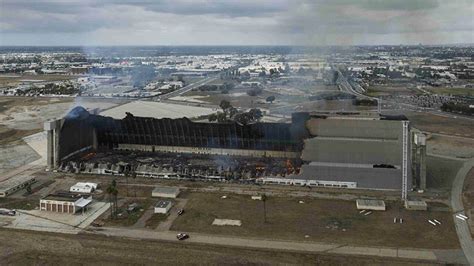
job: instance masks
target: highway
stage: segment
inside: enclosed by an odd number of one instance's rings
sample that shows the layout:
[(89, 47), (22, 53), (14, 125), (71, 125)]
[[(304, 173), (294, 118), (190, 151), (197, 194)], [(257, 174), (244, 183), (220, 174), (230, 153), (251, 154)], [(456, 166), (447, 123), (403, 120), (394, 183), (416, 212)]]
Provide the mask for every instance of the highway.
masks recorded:
[[(410, 104), (406, 103), (402, 103), (391, 101), (384, 101), (384, 102), (392, 104), (399, 107), (403, 110), (409, 110), (419, 112), (423, 112), (439, 116), (455, 119), (464, 119), (474, 121), (474, 117), (470, 117), (465, 115), (455, 114), (440, 111), (433, 108), (425, 108)], [(379, 101), (378, 98), (365, 95), (359, 92), (355, 89), (353, 87), (339, 69), (333, 66), (333, 67), (338, 73), (338, 87), (340, 91), (348, 93), (357, 96), (357, 97)]]
[(218, 79), (220, 77), (216, 76), (211, 76), (204, 79), (190, 84), (172, 92), (156, 97), (160, 100), (165, 100), (174, 97), (179, 96), (190, 91), (203, 85), (209, 84), (210, 83)]

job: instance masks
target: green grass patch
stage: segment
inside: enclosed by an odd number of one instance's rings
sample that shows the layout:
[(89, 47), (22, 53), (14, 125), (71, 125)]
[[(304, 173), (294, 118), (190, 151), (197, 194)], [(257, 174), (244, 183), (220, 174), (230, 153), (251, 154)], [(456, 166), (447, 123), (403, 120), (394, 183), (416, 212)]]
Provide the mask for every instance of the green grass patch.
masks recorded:
[(463, 163), (462, 161), (459, 161), (442, 158), (427, 156), (427, 187), (433, 189), (450, 190), (452, 186), (453, 181), (458, 171), (461, 167)]
[(20, 199), (2, 198), (4, 199), (0, 199), (0, 208), (14, 209), (21, 210), (32, 210), (39, 206), (39, 200), (35, 199)]
[[(105, 221), (106, 225), (117, 226), (122, 226), (126, 227), (134, 225), (151, 205), (153, 200), (147, 199), (145, 200), (134, 200), (126, 202), (123, 206), (119, 208), (117, 217), (115, 218), (110, 217)], [(128, 205), (132, 203), (136, 203), (140, 206), (137, 209), (131, 212), (127, 212)]]
[(427, 90), (431, 92), (436, 94), (447, 95), (466, 96), (474, 96), (474, 88), (428, 88)]

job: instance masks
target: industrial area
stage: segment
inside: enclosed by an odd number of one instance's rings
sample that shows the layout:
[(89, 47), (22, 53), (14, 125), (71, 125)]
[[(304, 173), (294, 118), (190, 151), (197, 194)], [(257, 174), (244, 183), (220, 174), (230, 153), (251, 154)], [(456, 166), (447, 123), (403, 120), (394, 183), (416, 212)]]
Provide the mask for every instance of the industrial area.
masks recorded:
[[(470, 180), (474, 155), (473, 124), (470, 115), (441, 110), (442, 101), (430, 108), (402, 101), (406, 94), (388, 90), (382, 95), (366, 87), (369, 80), (376, 83), (378, 78), (358, 77), (354, 73), (361, 69), (343, 68), (339, 52), (310, 60), (301, 54), (277, 55), (271, 53), (251, 54), (246, 55), (184, 56), (148, 57), (158, 75), (149, 79), (140, 75), (145, 84), (124, 88), (124, 83), (135, 79), (132, 60), (144, 60), (138, 56), (124, 64), (61, 64), (56, 65), (55, 73), (37, 75), (27, 81), (3, 75), (4, 95), (0, 97), (0, 130), (2, 155), (0, 162), (0, 231), (8, 234), (32, 237), (39, 232), (52, 241), (74, 241), (96, 245), (114, 245), (110, 239), (116, 239), (117, 248), (138, 262), (150, 263), (151, 257), (128, 254), (124, 239), (131, 239), (130, 250), (140, 254), (134, 241), (145, 240), (179, 254), (179, 248), (202, 244), (214, 249), (240, 248), (243, 252), (256, 252), (272, 261), (270, 254), (288, 251), (317, 256), (324, 262), (334, 262), (333, 256), (341, 256), (335, 264), (343, 264), (354, 258), (363, 263), (435, 264), (440, 263), (469, 264), (467, 241), (460, 228), (472, 230), (471, 213), (471, 194)], [(62, 79), (50, 94), (44, 91), (45, 79)], [(455, 96), (459, 105), (471, 101), (468, 96)], [(46, 252), (72, 253), (58, 247)], [(29, 255), (24, 262), (36, 261), (39, 255)], [(62, 86), (72, 86), (78, 90), (71, 94)], [(249, 261), (234, 255), (237, 265)], [(169, 67), (176, 60), (175, 71), (162, 70)], [(303, 257), (299, 263), (308, 263), (312, 257)], [(181, 59), (200, 63), (181, 64)], [(99, 262), (106, 260), (95, 250)], [(460, 207), (456, 195), (463, 195)], [(15, 239), (18, 248), (25, 244)], [(113, 261), (120, 261), (118, 252)], [(411, 52), (419, 47), (407, 47)], [(62, 240), (52, 240), (59, 234)]]

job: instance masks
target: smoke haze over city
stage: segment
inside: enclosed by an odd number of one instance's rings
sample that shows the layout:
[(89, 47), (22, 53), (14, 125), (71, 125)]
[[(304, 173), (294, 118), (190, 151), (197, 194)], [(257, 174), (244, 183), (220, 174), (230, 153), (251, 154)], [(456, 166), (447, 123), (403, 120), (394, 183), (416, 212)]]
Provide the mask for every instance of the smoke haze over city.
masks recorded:
[(0, 45), (270, 45), (345, 45), (398, 44), (464, 44), (473, 42), (474, 18), (474, 6), (471, 0), (442, 1), (436, 0), (394, 0), (390, 1), (374, 0), (298, 0), (294, 1), (286, 0), (243, 0), (235, 1), (201, 0), (196, 1), (184, 0), (137, 1), (129, 0), (82, 1), (76, 0), (40, 0), (36, 1), (16, 0), (0, 0)]

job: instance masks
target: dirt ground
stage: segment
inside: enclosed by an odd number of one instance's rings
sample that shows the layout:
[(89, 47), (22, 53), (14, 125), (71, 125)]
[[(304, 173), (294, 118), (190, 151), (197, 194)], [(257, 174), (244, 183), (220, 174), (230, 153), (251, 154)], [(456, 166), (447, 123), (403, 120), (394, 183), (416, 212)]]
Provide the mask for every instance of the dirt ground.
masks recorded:
[(148, 241), (106, 237), (94, 235), (67, 235), (21, 231), (0, 229), (0, 260), (3, 265), (147, 265), (181, 265), (185, 264), (216, 265), (346, 265), (380, 265), (384, 264), (397, 265), (433, 265), (418, 261), (369, 257), (303, 253), (261, 250), (183, 243)]
[(431, 135), (427, 141), (427, 152), (430, 153), (461, 158), (470, 158), (474, 157), (474, 139), (462, 138), (451, 137), (440, 135)]
[(48, 74), (46, 75), (0, 75), (0, 87), (7, 86), (16, 86), (23, 82), (21, 81), (23, 80), (47, 81), (58, 81), (71, 80), (77, 78), (77, 76), (63, 75), (54, 75)]
[(424, 131), (439, 133), (443, 134), (456, 135), (467, 137), (474, 138), (474, 124), (471, 120), (461, 119), (456, 119), (424, 113), (412, 112), (406, 112), (405, 114), (408, 118), (412, 124), (412, 126), (421, 130)]
[(367, 95), (372, 96), (380, 96), (399, 95), (415, 95), (414, 91), (407, 88), (406, 85), (397, 85), (393, 84), (383, 85), (377, 84), (379, 85), (374, 85), (369, 87), (367, 91)]
[[(466, 214), (471, 218), (474, 213), (474, 168), (472, 168), (465, 179), (463, 191), (463, 203)], [(474, 238), (474, 224), (470, 218), (469, 221), (471, 233), (471, 234)]]
[[(177, 218), (173, 224), (171, 230), (226, 235), (237, 235), (241, 237), (246, 237), (310, 241), (358, 245), (445, 249), (458, 248), (459, 245), (450, 212), (441, 212), (437, 211), (421, 212), (407, 211), (394, 202), (389, 204), (388, 210), (384, 212), (374, 212), (366, 217), (357, 210), (354, 201), (326, 200), (303, 198), (291, 198), (269, 197), (266, 203), (266, 223), (264, 219), (264, 206), (262, 201), (256, 201), (247, 196), (231, 194), (227, 199), (221, 199), (222, 194), (208, 193), (191, 193), (185, 197), (190, 198), (185, 208), (185, 214)], [(215, 218), (242, 220), (242, 226), (216, 226), (210, 225)], [(439, 227), (433, 227), (428, 223), (427, 219), (438, 219), (444, 224)], [(399, 217), (405, 219), (403, 224), (393, 224), (393, 217)], [(298, 203), (301, 199), (305, 203)]]
[(23, 97), (0, 97), (0, 125), (6, 126), (10, 129), (25, 130), (42, 130), (43, 126), (43, 122), (47, 119), (64, 115), (69, 108), (73, 105), (73, 98), (45, 98)]

